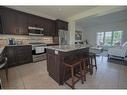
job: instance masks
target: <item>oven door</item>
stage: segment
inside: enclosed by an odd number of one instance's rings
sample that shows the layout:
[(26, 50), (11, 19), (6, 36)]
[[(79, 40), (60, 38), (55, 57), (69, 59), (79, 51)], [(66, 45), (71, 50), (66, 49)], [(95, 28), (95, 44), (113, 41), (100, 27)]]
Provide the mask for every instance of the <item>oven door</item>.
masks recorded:
[(35, 54), (38, 54), (45, 53), (45, 48), (42, 46), (37, 46), (39, 47), (35, 47)]

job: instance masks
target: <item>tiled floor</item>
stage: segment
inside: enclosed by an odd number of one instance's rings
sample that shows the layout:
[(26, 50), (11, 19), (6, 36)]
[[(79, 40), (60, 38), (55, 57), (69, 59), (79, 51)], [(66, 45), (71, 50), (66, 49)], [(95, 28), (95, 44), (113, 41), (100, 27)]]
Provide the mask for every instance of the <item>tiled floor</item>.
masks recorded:
[[(8, 85), (10, 85), (6, 88), (13, 89), (69, 89), (71, 88), (66, 85), (60, 86), (50, 77), (49, 78), (46, 65), (46, 61), (42, 61), (40, 62), (27, 64), (19, 66), (12, 68), (9, 69), (9, 81)], [(98, 57), (97, 59), (98, 71), (94, 70), (94, 74), (91, 76), (88, 72), (87, 77), (87, 79), (85, 83), (83, 84), (82, 85), (80, 81), (76, 84), (76, 88), (79, 89), (117, 89), (127, 89), (127, 66), (120, 65), (107, 62), (107, 58), (106, 57), (100, 58), (102, 57)]]

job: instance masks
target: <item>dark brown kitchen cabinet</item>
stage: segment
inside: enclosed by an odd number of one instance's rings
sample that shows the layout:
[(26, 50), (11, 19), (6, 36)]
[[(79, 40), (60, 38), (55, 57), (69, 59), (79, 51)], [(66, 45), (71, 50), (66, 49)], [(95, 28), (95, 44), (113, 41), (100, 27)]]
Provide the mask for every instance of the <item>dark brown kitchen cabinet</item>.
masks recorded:
[(54, 36), (55, 34), (54, 35), (55, 31), (55, 21), (41, 17), (33, 15), (29, 15), (28, 18), (28, 26), (37, 27), (45, 29), (44, 30), (44, 36)]
[[(59, 76), (60, 72), (59, 71), (59, 65), (57, 63), (59, 62), (58, 57), (59, 59), (59, 55), (56, 55), (54, 51), (48, 49), (47, 52), (47, 71), (49, 72), (49, 76), (51, 76), (55, 81), (59, 82), (59, 77), (56, 76)], [(51, 63), (53, 64), (50, 64)], [(61, 62), (61, 64), (62, 64), (62, 63)]]
[(41, 17), (27, 13), (19, 11), (9, 8), (0, 6), (0, 16), (2, 19), (2, 29), (3, 27), (2, 31), (3, 29), (2, 33), (0, 29), (0, 34), (5, 34), (20, 35), (28, 35), (28, 26), (30, 26), (44, 28), (44, 36), (58, 36), (58, 30), (60, 29), (64, 30), (68, 30), (68, 23), (64, 21), (60, 20), (53, 20), (42, 17)]
[(28, 26), (34, 27), (38, 27), (42, 28), (43, 26), (41, 22), (42, 20), (38, 17), (34, 15), (30, 15), (29, 13), (28, 18)]
[(28, 34), (27, 23), (27, 18), (26, 14), (19, 11), (18, 11), (11, 9), (2, 7), (2, 9), (0, 6), (0, 11), (2, 11), (2, 14), (0, 14), (2, 18), (3, 26), (2, 24), (3, 28), (3, 34), (7, 34), (20, 35), (24, 35)]
[(0, 34), (3, 34), (3, 27), (2, 20), (2, 16), (0, 16)]
[(6, 49), (6, 53), (8, 60), (8, 61), (7, 64), (8, 62), (8, 67), (19, 65), (27, 63), (29, 63), (33, 62), (32, 55), (32, 46), (30, 45), (26, 45), (22, 46), (7, 46)]
[(55, 32), (55, 36), (59, 36), (58, 35), (59, 30), (68, 30), (68, 22), (57, 19), (56, 22)]
[(15, 34), (16, 32), (16, 27), (15, 27), (17, 23), (16, 22), (15, 15), (15, 11), (10, 10), (8, 9), (4, 9), (5, 11), (4, 10), (3, 21), (3, 34)]
[(54, 35), (55, 31), (55, 22), (51, 20), (45, 20), (44, 27), (44, 35), (47, 36), (54, 36), (55, 34)]
[(56, 19), (56, 26), (58, 29), (67, 30), (68, 30), (68, 22), (64, 21), (58, 19), (57, 21)]
[(28, 33), (28, 28), (27, 19), (27, 15), (24, 13), (20, 12), (16, 12), (15, 19), (17, 23), (16, 26), (16, 34), (21, 35), (27, 35)]

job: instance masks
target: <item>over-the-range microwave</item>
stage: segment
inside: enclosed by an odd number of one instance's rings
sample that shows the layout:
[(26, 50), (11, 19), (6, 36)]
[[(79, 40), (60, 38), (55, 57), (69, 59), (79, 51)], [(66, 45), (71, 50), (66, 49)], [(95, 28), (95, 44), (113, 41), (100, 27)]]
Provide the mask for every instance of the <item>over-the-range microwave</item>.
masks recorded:
[(37, 27), (33, 27), (29, 26), (28, 29), (30, 37), (31, 36), (43, 36), (44, 34), (44, 29), (42, 28)]

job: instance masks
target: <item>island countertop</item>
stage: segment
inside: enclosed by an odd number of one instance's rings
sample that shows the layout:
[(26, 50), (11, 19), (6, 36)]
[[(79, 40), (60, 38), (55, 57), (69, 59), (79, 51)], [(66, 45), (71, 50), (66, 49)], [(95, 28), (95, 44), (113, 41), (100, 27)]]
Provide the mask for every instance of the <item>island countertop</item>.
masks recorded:
[(71, 51), (85, 48), (89, 48), (91, 46), (89, 45), (57, 45), (53, 46), (48, 46), (45, 48), (54, 50), (58, 51), (67, 52)]

